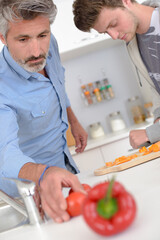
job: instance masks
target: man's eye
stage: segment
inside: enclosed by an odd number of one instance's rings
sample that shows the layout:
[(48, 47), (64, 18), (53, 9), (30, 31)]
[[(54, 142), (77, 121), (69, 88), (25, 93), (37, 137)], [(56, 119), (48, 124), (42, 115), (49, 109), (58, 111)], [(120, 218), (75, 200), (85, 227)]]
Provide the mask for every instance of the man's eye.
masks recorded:
[(24, 42), (28, 39), (23, 38), (18, 40), (21, 42)]
[(47, 36), (46, 34), (42, 34), (44, 35), (40, 35), (40, 38), (43, 38)]

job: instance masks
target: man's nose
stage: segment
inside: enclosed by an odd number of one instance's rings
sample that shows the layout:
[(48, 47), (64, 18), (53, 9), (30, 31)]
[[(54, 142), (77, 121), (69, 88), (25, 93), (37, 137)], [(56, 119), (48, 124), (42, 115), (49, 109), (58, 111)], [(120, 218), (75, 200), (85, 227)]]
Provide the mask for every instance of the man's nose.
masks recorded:
[(115, 30), (112, 29), (111, 31), (111, 29), (107, 31), (109, 35), (110, 35), (113, 40), (114, 40), (118, 39), (119, 33)]
[(30, 47), (32, 48), (30, 50), (33, 56), (38, 57), (40, 54), (40, 46), (38, 40), (34, 39), (33, 39)]

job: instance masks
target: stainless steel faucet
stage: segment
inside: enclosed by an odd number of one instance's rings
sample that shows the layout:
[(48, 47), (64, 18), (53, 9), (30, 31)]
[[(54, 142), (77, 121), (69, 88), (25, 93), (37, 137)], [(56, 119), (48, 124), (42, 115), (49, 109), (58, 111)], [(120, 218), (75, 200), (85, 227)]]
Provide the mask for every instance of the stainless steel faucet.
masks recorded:
[(42, 216), (41, 215), (37, 206), (36, 205), (34, 198), (36, 190), (36, 184), (33, 182), (32, 181), (18, 178), (5, 178), (5, 179), (14, 181), (15, 182), (20, 195), (22, 197), (24, 204), (17, 200), (11, 197), (7, 194), (0, 190), (0, 198), (5, 202), (10, 205), (15, 209), (20, 212), (25, 216), (28, 217), (30, 225), (31, 224), (39, 224), (43, 222), (44, 221)]

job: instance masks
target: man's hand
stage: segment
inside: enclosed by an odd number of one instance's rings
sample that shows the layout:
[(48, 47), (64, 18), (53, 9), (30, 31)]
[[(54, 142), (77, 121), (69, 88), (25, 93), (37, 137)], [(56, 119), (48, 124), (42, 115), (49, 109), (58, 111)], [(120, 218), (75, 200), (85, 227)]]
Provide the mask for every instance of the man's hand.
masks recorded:
[(148, 141), (149, 141), (148, 137), (146, 133), (146, 130), (144, 129), (140, 130), (134, 130), (130, 131), (129, 137), (130, 143), (131, 146), (136, 149), (142, 144)]
[(77, 119), (72, 110), (71, 107), (68, 107), (67, 110), (68, 119), (71, 127), (71, 131), (74, 138), (75, 138), (76, 146), (75, 145), (76, 149), (75, 151), (78, 153), (79, 153), (83, 152), (87, 144), (87, 140), (88, 136), (87, 132), (86, 132)]
[(78, 121), (74, 123), (71, 126), (71, 131), (75, 139), (76, 145), (76, 147), (75, 145), (76, 149), (75, 151), (78, 153), (79, 153), (83, 152), (87, 144), (88, 133), (87, 135), (87, 133)]
[(47, 214), (50, 217), (55, 221), (59, 223), (66, 221), (68, 221), (70, 218), (69, 214), (66, 212), (67, 206), (67, 204), (62, 192), (62, 188), (65, 187), (70, 187), (75, 191), (80, 191), (84, 193), (85, 193), (84, 189), (83, 188), (76, 175), (75, 175), (64, 169), (56, 167), (49, 167), (51, 168), (47, 169), (40, 184), (40, 191), (42, 208)]

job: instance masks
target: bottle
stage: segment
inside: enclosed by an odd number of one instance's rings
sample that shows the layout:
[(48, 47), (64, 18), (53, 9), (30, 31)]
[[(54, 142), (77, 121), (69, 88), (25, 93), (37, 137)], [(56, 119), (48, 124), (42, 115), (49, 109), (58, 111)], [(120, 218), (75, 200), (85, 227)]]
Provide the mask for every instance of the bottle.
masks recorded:
[(101, 94), (100, 93), (99, 88), (95, 88), (93, 92), (94, 92), (95, 96), (96, 96), (97, 102), (101, 102), (102, 100)]
[(99, 88), (100, 91), (101, 86), (101, 82), (100, 81), (96, 81), (95, 83), (97, 88)]
[(86, 86), (84, 85), (81, 86), (82, 97), (84, 98), (85, 97), (84, 93), (85, 93), (86, 90), (87, 92)]
[(107, 87), (106, 87), (109, 93), (110, 98), (114, 98), (114, 93), (111, 85), (109, 85), (111, 84), (107, 85)]
[(135, 124), (139, 124), (145, 121), (145, 116), (140, 100), (138, 96), (134, 96), (136, 97), (129, 98), (128, 101), (129, 108), (131, 112), (133, 120)]
[(94, 92), (94, 84), (92, 83), (88, 83), (88, 89), (90, 92), (90, 93), (93, 103), (96, 103), (96, 95), (95, 97), (93, 90)]
[(107, 87), (109, 84), (108, 79), (106, 78), (104, 79), (103, 80), (104, 85), (103, 83), (104, 87), (105, 85), (106, 95), (107, 100), (110, 100), (111, 99), (110, 94), (107, 88)]
[(89, 91), (85, 91), (84, 95), (85, 95), (87, 102), (88, 106), (89, 105), (93, 104), (93, 101)]
[(113, 132), (120, 131), (126, 128), (125, 122), (124, 121), (121, 115), (120, 111), (115, 111), (117, 112), (114, 112), (110, 114), (109, 115), (110, 125)]
[(85, 85), (82, 85), (81, 87), (82, 97), (84, 101), (87, 106), (93, 103), (90, 93), (87, 89)]
[(103, 100), (106, 100), (107, 99), (106, 90), (105, 86), (103, 86), (100, 88), (100, 92)]

